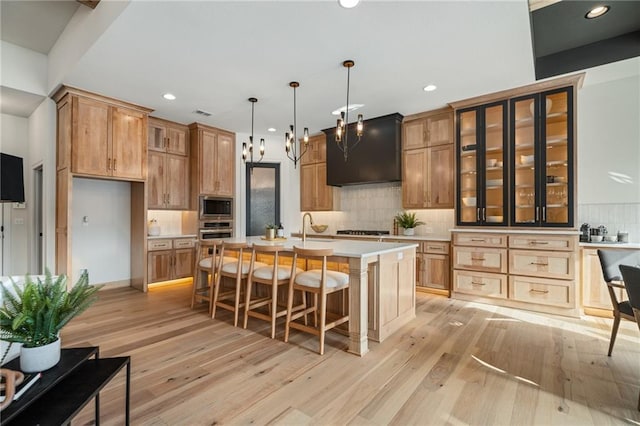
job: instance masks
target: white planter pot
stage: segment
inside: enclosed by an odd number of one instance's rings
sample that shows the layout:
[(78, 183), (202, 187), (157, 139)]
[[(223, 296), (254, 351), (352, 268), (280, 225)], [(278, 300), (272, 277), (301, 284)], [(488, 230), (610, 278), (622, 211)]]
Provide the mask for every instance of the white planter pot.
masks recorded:
[(56, 365), (60, 361), (61, 343), (61, 339), (59, 338), (54, 342), (43, 346), (31, 348), (21, 347), (20, 358), (20, 367), (21, 371), (29, 373), (32, 372), (39, 372), (44, 371)]
[(403, 231), (403, 235), (408, 236), (413, 236), (415, 232), (415, 228), (404, 228)]

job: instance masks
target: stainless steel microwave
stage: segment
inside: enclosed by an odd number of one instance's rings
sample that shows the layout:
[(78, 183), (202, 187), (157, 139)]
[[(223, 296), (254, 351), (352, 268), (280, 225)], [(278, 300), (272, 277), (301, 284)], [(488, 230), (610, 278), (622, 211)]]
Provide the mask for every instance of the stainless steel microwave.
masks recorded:
[(200, 196), (200, 204), (199, 215), (201, 220), (212, 220), (210, 219), (219, 220), (229, 220), (233, 219), (233, 198), (225, 198), (209, 196)]

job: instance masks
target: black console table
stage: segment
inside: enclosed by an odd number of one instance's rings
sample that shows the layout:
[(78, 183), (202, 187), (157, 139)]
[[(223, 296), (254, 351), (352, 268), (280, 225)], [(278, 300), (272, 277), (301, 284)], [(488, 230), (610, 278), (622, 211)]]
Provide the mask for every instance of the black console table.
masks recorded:
[[(0, 414), (2, 425), (14, 424), (19, 425), (61, 425), (68, 424), (90, 400), (95, 398), (95, 423), (99, 426), (99, 391), (126, 365), (125, 425), (129, 425), (130, 398), (130, 357), (99, 358), (99, 347), (94, 347), (62, 349), (60, 362), (52, 368), (43, 372), (41, 378), (18, 400), (13, 402), (4, 410)], [(19, 371), (19, 358), (4, 365), (3, 367)]]

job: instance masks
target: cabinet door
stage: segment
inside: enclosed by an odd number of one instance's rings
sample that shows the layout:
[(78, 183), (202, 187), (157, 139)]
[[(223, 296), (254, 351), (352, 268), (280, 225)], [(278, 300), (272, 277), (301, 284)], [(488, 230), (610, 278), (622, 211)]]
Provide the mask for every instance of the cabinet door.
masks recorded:
[(421, 149), (405, 150), (403, 153), (403, 180), (402, 184), (403, 194), (403, 208), (424, 208), (427, 204), (427, 194), (426, 185), (428, 161), (428, 156), (426, 147)]
[(174, 271), (173, 278), (175, 279), (188, 277), (193, 275), (194, 257), (194, 248), (188, 248), (186, 249), (178, 249), (174, 250)]
[(311, 137), (308, 144), (307, 151), (302, 157), (300, 163), (302, 165), (311, 164), (321, 162), (326, 162), (326, 135), (320, 135)]
[(480, 136), (478, 132), (479, 110), (474, 108), (458, 111), (457, 115), (456, 161), (458, 177), (457, 184), (457, 207), (456, 212), (458, 225), (472, 225), (480, 223), (480, 198), (482, 194), (479, 190), (479, 176), (481, 172), (478, 166), (479, 160), (477, 152), (481, 142)]
[[(585, 307), (604, 309), (612, 311), (612, 302), (605, 282), (603, 276), (601, 265), (597, 254), (597, 250), (589, 249), (584, 249), (582, 255), (582, 305)], [(625, 290), (616, 288), (614, 291), (618, 301), (628, 300)]]
[(166, 137), (167, 137), (165, 124), (163, 122), (157, 121), (152, 118), (149, 118), (148, 139), (147, 147), (149, 151), (159, 151), (163, 152), (166, 151)]
[(422, 148), (427, 146), (427, 119), (418, 119), (409, 121), (403, 123), (402, 127), (403, 131), (403, 148), (406, 150)]
[(428, 149), (428, 177), (427, 182), (428, 188), (427, 195), (427, 207), (434, 208), (454, 208), (454, 177), (453, 172), (454, 168), (453, 149), (453, 144), (447, 144)]
[(188, 153), (188, 140), (189, 142), (188, 133), (188, 128), (169, 125), (167, 128), (167, 142), (166, 149), (167, 153), (186, 156)]
[(217, 183), (217, 188), (215, 192), (217, 195), (230, 196), (234, 196), (234, 166), (235, 162), (234, 153), (234, 136), (220, 132), (218, 135), (217, 146), (216, 170), (217, 169), (216, 177)]
[(315, 181), (316, 175), (315, 166), (313, 163), (308, 165), (302, 165), (300, 169), (300, 210), (305, 211), (314, 210), (314, 205), (316, 183)]
[(479, 168), (482, 172), (483, 180), (481, 184), (484, 189), (481, 199), (481, 220), (483, 224), (504, 226), (508, 223), (507, 196), (507, 176), (505, 165), (508, 159), (506, 155), (508, 129), (507, 122), (507, 107), (505, 101), (485, 106), (482, 112), (483, 120), (482, 128), (483, 130), (481, 155), (479, 159)]
[(431, 116), (426, 119), (426, 126), (427, 130), (426, 135), (426, 146), (430, 147), (440, 145), (453, 144), (453, 117), (452, 113), (444, 113), (432, 116)]
[(201, 134), (199, 146), (200, 150), (199, 154), (200, 168), (199, 178), (200, 194), (204, 194), (211, 195), (216, 193), (217, 183), (217, 179), (215, 167), (216, 161), (216, 151), (217, 135), (216, 133), (204, 130), (200, 130)]
[(333, 187), (327, 185), (326, 174), (326, 163), (322, 162), (314, 165), (315, 171), (315, 190), (316, 194), (315, 201), (315, 210), (324, 211), (333, 210)]
[(189, 178), (189, 164), (188, 157), (178, 155), (166, 154), (165, 158), (165, 162), (167, 173), (165, 181), (166, 207), (170, 209), (177, 209), (189, 210), (189, 195), (190, 191)]
[(73, 97), (73, 120), (75, 124), (74, 129), (72, 151), (72, 171), (75, 173), (102, 176), (109, 176), (111, 167), (111, 158), (108, 139), (108, 127), (110, 112), (108, 105), (95, 100)]
[(147, 195), (148, 199), (147, 201), (149, 209), (160, 209), (165, 208), (166, 196), (164, 181), (165, 183), (165, 154), (155, 151), (149, 151), (148, 156), (148, 177), (147, 182), (148, 190)]
[(449, 271), (450, 267), (449, 262), (449, 256), (433, 254), (423, 254), (424, 270), (424, 280), (423, 285), (427, 287), (449, 290), (450, 286), (449, 281)]
[(148, 269), (148, 283), (171, 280), (171, 265), (173, 256), (172, 254), (172, 250), (162, 250), (160, 251), (152, 251), (148, 252), (148, 261), (147, 265)]
[(145, 179), (147, 168), (146, 159), (147, 131), (147, 120), (145, 114), (135, 111), (117, 107), (113, 107), (112, 112), (112, 175), (118, 177), (128, 179)]

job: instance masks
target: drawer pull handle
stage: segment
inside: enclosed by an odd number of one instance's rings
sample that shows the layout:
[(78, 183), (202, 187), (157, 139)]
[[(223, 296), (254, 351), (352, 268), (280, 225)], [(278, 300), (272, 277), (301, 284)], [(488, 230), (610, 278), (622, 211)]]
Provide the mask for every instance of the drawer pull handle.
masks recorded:
[(533, 245), (545, 245), (550, 243), (546, 241), (545, 241), (530, 241), (530, 244)]
[(474, 285), (478, 285), (483, 286), (487, 284), (481, 282), (471, 281), (471, 284)]
[(485, 239), (482, 239), (472, 238), (471, 241), (476, 242), (485, 242)]
[(544, 290), (530, 289), (529, 293), (535, 293), (546, 294), (550, 292), (548, 290)]
[(536, 262), (532, 262), (529, 264), (533, 265), (544, 266), (548, 266), (548, 263)]
[(428, 246), (427, 248), (429, 249), (442, 250), (442, 248), (440, 247)]

